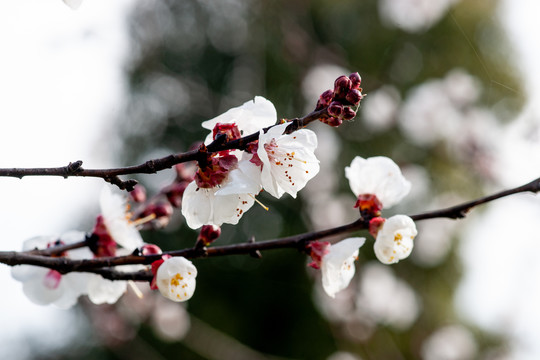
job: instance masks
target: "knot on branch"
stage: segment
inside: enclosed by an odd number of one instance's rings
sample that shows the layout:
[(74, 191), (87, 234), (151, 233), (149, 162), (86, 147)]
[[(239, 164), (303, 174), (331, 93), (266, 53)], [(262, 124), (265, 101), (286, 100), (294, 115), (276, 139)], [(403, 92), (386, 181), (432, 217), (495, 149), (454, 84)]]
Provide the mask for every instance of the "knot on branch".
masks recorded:
[(84, 161), (78, 160), (74, 162), (70, 162), (65, 168), (64, 174), (64, 178), (75, 175), (80, 172), (83, 171), (82, 166), (83, 162)]
[(150, 161), (146, 161), (145, 166), (146, 166), (148, 170), (146, 171), (149, 173), (154, 173), (158, 172), (156, 170), (155, 161), (153, 160), (148, 160)]
[(121, 179), (117, 176), (112, 176), (110, 177), (105, 177), (104, 179), (105, 181), (117, 186), (122, 190), (125, 190), (129, 192), (134, 190), (135, 185), (137, 185), (138, 181), (133, 179), (125, 180), (125, 181)]

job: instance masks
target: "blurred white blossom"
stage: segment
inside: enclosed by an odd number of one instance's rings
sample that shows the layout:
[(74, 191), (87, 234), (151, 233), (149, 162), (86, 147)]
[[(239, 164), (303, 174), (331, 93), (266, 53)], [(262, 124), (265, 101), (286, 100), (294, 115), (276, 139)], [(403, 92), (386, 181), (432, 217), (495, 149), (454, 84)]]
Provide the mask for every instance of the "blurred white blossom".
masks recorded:
[(425, 30), (431, 27), (443, 17), (448, 10), (457, 0), (378, 0), (380, 18), (389, 25), (399, 28), (408, 32), (417, 32)]
[(421, 352), (423, 360), (471, 360), (477, 358), (477, 345), (473, 335), (468, 329), (460, 325), (448, 325), (437, 330), (426, 339), (422, 345)]

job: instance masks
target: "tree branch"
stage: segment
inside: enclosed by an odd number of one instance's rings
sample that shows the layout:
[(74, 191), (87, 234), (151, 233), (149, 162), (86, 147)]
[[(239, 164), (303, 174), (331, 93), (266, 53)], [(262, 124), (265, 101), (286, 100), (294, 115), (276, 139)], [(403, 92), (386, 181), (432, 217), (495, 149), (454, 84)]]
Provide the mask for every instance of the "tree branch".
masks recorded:
[[(203, 156), (199, 150), (193, 150), (184, 153), (172, 154), (165, 157), (149, 160), (141, 164), (127, 167), (104, 169), (84, 169), (82, 166), (83, 162), (80, 160), (70, 163), (66, 166), (50, 168), (0, 168), (0, 177), (16, 177), (20, 179), (26, 176), (60, 176), (65, 178), (72, 177), (92, 177), (101, 178), (108, 182), (117, 186), (121, 189), (131, 191), (138, 181), (134, 180), (123, 180), (118, 177), (122, 175), (145, 174), (152, 174), (162, 170), (172, 168), (175, 164), (198, 160)], [(206, 152), (209, 153), (232, 149), (245, 149), (249, 143), (257, 140), (259, 136), (259, 131), (236, 140), (225, 143), (218, 141), (214, 141), (206, 147)], [(311, 113), (302, 118), (297, 118), (291, 121), (291, 124), (286, 128), (286, 133), (291, 133), (302, 128), (326, 114), (326, 108)], [(278, 124), (262, 129), (265, 131)]]

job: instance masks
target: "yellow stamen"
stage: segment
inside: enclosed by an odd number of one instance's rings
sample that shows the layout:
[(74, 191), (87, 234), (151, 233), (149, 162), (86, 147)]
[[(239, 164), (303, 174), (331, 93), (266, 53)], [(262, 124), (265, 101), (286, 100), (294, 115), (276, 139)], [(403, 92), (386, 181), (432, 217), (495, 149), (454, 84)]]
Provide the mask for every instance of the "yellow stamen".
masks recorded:
[(140, 226), (153, 220), (156, 218), (156, 214), (154, 213), (151, 214), (143, 218), (140, 218), (131, 222), (132, 225), (136, 227)]
[(266, 206), (252, 195), (253, 194), (247, 194), (254, 199), (254, 201), (258, 203), (261, 207), (267, 211), (269, 211), (269, 207)]
[(130, 280), (128, 280), (128, 283), (135, 294), (139, 299), (143, 299), (143, 294), (139, 288), (137, 286), (134, 281)]

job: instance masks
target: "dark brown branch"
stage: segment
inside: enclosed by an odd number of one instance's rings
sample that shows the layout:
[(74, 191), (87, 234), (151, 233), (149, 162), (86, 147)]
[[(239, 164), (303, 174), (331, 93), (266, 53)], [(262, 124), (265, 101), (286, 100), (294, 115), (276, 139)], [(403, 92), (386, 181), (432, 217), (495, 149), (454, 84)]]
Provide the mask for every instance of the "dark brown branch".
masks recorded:
[(477, 206), (511, 195), (524, 192), (529, 192), (536, 193), (540, 191), (540, 178), (538, 178), (524, 185), (503, 191), (484, 197), (447, 208), (438, 210), (431, 211), (415, 215), (409, 216), (415, 221), (437, 218), (444, 218), (457, 219), (464, 218), (471, 209)]
[[(108, 182), (117, 186), (121, 189), (131, 191), (137, 183), (135, 180), (123, 180), (118, 177), (123, 175), (144, 174), (152, 174), (172, 167), (177, 164), (201, 159), (203, 154), (198, 150), (193, 150), (184, 153), (174, 154), (161, 158), (150, 160), (138, 165), (118, 168), (102, 169), (84, 169), (82, 166), (83, 162), (79, 160), (62, 167), (48, 168), (0, 168), (0, 177), (16, 177), (21, 179), (25, 176), (60, 176), (65, 178), (72, 177), (92, 177), (101, 178)], [(259, 132), (257, 132), (233, 141), (225, 143), (218, 141), (214, 141), (206, 147), (206, 151), (211, 153), (231, 149), (245, 149), (249, 143), (258, 139)], [(302, 118), (294, 119), (285, 132), (290, 133), (302, 128), (311, 122), (317, 120), (326, 113), (326, 109), (315, 111)], [(271, 127), (263, 129), (266, 131)]]
[[(76, 260), (63, 257), (51, 257), (47, 255), (56, 254), (77, 247), (84, 246), (84, 242), (75, 244), (59, 246), (44, 250), (37, 250), (26, 252), (0, 252), (0, 263), (12, 266), (25, 264), (46, 267), (65, 273), (76, 271), (95, 273), (112, 280), (134, 280), (147, 281), (152, 278), (150, 271), (140, 271), (132, 273), (128, 273), (112, 270), (115, 266), (135, 264), (148, 265), (161, 258), (162, 255), (149, 255), (145, 256), (133, 255), (114, 257)], [(305, 252), (307, 243), (335, 235), (346, 234), (368, 228), (369, 224), (366, 220), (360, 219), (352, 223), (329, 229), (315, 232), (311, 232), (283, 238), (258, 242), (250, 241), (243, 243), (207, 248), (191, 248), (163, 253), (173, 256), (181, 256), (192, 259), (197, 258), (246, 254), (252, 254), (257, 252), (276, 249), (291, 248)], [(457, 219), (465, 217), (468, 211), (477, 206), (511, 195), (524, 192), (531, 192), (535, 193), (540, 191), (540, 177), (527, 184), (444, 209), (427, 212), (410, 216), (416, 221), (438, 218), (444, 218)]]

